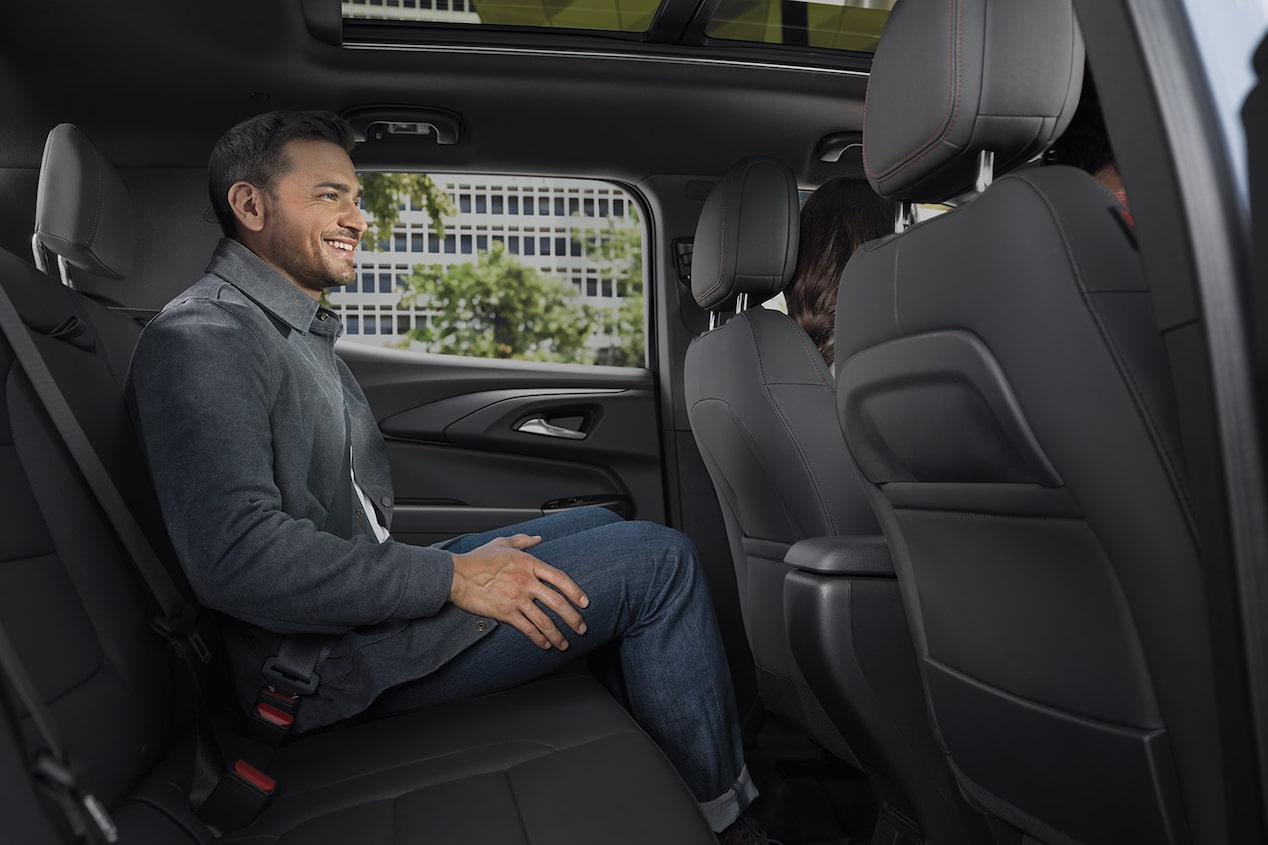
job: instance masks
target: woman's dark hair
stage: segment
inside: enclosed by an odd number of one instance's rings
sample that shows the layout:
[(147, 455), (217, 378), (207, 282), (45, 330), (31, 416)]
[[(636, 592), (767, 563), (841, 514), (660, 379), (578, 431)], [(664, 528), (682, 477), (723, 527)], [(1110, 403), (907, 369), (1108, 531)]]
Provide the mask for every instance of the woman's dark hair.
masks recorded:
[(1047, 154), (1048, 161), (1075, 167), (1093, 175), (1115, 162), (1114, 153), (1110, 145), (1100, 105), (1099, 96), (1089, 70), (1085, 68), (1083, 85), (1078, 105), (1065, 132), (1050, 147)]
[(350, 152), (356, 144), (355, 131), (344, 119), (329, 111), (308, 111), (274, 111), (255, 116), (236, 125), (223, 134), (213, 149), (208, 164), (210, 197), (213, 210), (226, 237), (236, 237), (236, 220), (228, 200), (228, 190), (238, 181), (248, 182), (271, 194), (277, 179), (286, 173), (291, 166), (284, 145), (295, 139), (329, 141)]
[(805, 203), (801, 211), (798, 255), (793, 280), (784, 291), (789, 316), (796, 321), (816, 345), (829, 365), (833, 364), (835, 315), (839, 283), (846, 264), (855, 250), (864, 242), (894, 232), (895, 204), (878, 196), (866, 181), (838, 177), (824, 183)]

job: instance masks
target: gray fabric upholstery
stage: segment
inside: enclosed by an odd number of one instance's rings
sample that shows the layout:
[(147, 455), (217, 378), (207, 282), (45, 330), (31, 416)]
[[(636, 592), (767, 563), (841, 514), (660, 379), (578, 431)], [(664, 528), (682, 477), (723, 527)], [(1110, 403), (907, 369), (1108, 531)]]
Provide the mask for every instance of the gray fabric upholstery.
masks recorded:
[[(1007, 174), (966, 205), (856, 252), (841, 282), (837, 331), (838, 403), (843, 430), (891, 547), (919, 657), (935, 733), (959, 775), (962, 788), (992, 812), (1043, 842), (1226, 842), (1211, 640), (1198, 542), (1186, 491), (1168, 364), (1133, 237), (1116, 198), (1088, 175), (1064, 166)], [(1052, 40), (1052, 25), (1025, 34), (991, 26), (989, 13), (963, 41), (986, 38), (985, 55), (999, 57), (992, 78), (1025, 80)], [(894, 56), (928, 48), (928, 39), (902, 26), (883, 35), (881, 49)], [(1009, 14), (1049, 21), (1069, 13), (1063, 2), (1011, 0)], [(905, 68), (877, 65), (872, 82), (880, 92), (910, 80)], [(927, 17), (947, 8), (940, 0), (903, 0), (905, 14)], [(921, 184), (957, 191), (963, 180), (929, 171)], [(1002, 54), (989, 43), (1004, 36), (1021, 39)], [(962, 162), (952, 156), (944, 166), (957, 172)]]
[(754, 305), (763, 302), (778, 293), (790, 280), (795, 267), (799, 228), (799, 208), (797, 184), (791, 171), (780, 162), (767, 158), (751, 158), (740, 162), (728, 172), (710, 194), (702, 210), (693, 245), (691, 285), (694, 298), (705, 309), (716, 309), (729, 305), (740, 294), (747, 294)]
[(1065, 129), (1076, 107), (1083, 74), (1083, 44), (1069, 3), (1013, 3), (1006, 0), (931, 0), (898, 3), (889, 17), (875, 55), (865, 104), (864, 169), (876, 192), (886, 198), (936, 202), (965, 193), (974, 186), (979, 150), (995, 152), (995, 174), (1004, 173), (1039, 153)]
[(51, 131), (46, 141), (37, 194), (36, 233), (40, 241), (49, 251), (66, 259), (72, 266), (95, 275), (115, 279), (126, 277), (132, 270), (135, 246), (135, 212), (129, 192), (118, 173), (101, 155), (82, 131), (70, 124), (60, 124)]

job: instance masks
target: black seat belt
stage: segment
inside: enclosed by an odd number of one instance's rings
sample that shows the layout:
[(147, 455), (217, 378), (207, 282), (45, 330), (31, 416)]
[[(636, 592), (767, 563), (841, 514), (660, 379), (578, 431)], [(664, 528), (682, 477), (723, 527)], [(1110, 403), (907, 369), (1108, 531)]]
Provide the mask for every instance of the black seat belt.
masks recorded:
[(31, 766), (31, 774), (34, 780), (54, 801), (62, 812), (72, 832), (79, 841), (114, 843), (118, 841), (117, 829), (106, 809), (95, 796), (82, 785), (77, 769), (58, 738), (53, 720), (4, 628), (0, 624), (0, 671), (28, 713), (44, 747), (35, 754)]
[[(281, 744), (292, 727), (300, 696), (311, 694), (321, 682), (316, 668), (329, 654), (338, 638), (330, 635), (314, 634), (290, 634), (282, 640), (277, 655), (266, 660), (261, 671), (269, 684), (261, 691), (251, 716), (251, 734), (257, 738), (269, 742)], [(337, 477), (340, 481), (330, 507), (331, 518), (325, 529), (345, 538), (351, 538), (357, 531), (352, 519), (351, 420), (345, 403), (344, 411), (345, 437), (341, 466)]]

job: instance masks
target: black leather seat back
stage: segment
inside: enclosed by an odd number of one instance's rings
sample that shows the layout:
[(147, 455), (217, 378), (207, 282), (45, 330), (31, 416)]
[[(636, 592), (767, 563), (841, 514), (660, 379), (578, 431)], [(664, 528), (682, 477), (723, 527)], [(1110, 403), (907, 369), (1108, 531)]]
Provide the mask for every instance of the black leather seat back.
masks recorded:
[[(0, 340), (0, 370), (4, 377), (4, 402), (0, 414), (0, 490), (7, 514), (0, 540), (0, 616), (56, 721), (65, 744), (82, 769), (89, 788), (110, 807), (121, 800), (129, 788), (167, 752), (174, 729), (173, 680), (163, 644), (149, 626), (153, 606), (101, 509), (80, 478), (78, 470), (8, 346)], [(116, 478), (134, 478), (143, 490), (146, 476), (118, 386), (95, 349), (98, 340), (84, 310), (94, 307), (18, 258), (0, 252), (0, 282), (13, 299), (94, 446)], [(114, 316), (101, 311), (93, 319), (109, 320)]]
[[(1045, 842), (1183, 842), (1220, 787), (1203, 582), (1194, 525), (1185, 498), (1166, 358), (1128, 221), (1114, 196), (1083, 172), (1054, 166), (999, 177), (971, 203), (855, 253), (842, 280), (838, 326), (839, 410), (847, 442), (891, 544), (922, 668), (933, 726), (967, 792), (992, 812)], [(907, 2), (897, 7), (878, 51), (868, 103), (865, 146), (872, 185), (893, 198), (928, 200), (972, 191), (979, 151), (995, 151), (996, 163), (1024, 161), (1062, 130), (1081, 82), (1082, 50), (1071, 8), (1062, 2)], [(919, 148), (930, 116), (904, 113), (905, 103), (881, 97), (900, 88), (950, 103), (938, 142)], [(939, 53), (907, 63), (916, 44)], [(942, 143), (960, 131), (962, 147)]]
[[(5, 402), (0, 414), (6, 469), (0, 476), (0, 494), (8, 505), (0, 557), (0, 616), (49, 707), (68, 750), (82, 770), (87, 787), (109, 807), (115, 807), (144, 774), (170, 752), (174, 740), (189, 729), (193, 711), (177, 711), (180, 684), (165, 646), (150, 626), (157, 610), (149, 593), (6, 342), (0, 341)], [(128, 358), (142, 325), (78, 294), (8, 253), (0, 253), (0, 279), (91, 445), (178, 584), (184, 583), (167, 538), (122, 393)], [(131, 200), (121, 179), (75, 127), (63, 124), (50, 133), (44, 154), (37, 213), (37, 234), (48, 250), (81, 270), (119, 277), (130, 268), (134, 236)]]
[(795, 178), (786, 166), (770, 158), (751, 158), (737, 164), (717, 183), (701, 214), (693, 255), (692, 292), (702, 306), (729, 316), (741, 295), (752, 305), (692, 342), (685, 361), (685, 393), (693, 432), (719, 498), (735, 565), (743, 618), (758, 671), (759, 688), (767, 706), (805, 728), (848, 760), (854, 757), (808, 689), (787, 643), (782, 583), (790, 568), (782, 560), (789, 545), (803, 538), (837, 534), (875, 534), (879, 529), (855, 478), (834, 468), (847, 455), (836, 418), (833, 380), (818, 351), (803, 330), (785, 314), (758, 306), (790, 283), (795, 265), (800, 213)]

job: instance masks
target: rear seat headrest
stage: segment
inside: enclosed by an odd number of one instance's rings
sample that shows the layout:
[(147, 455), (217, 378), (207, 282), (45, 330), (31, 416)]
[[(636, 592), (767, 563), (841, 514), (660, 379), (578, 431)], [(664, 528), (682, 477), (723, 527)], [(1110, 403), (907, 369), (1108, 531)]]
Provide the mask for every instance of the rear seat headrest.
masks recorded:
[(117, 171), (107, 162), (83, 132), (72, 124), (59, 124), (49, 134), (45, 146), (38, 185), (35, 234), (46, 249), (64, 258), (71, 266), (95, 275), (117, 279), (130, 275), (134, 258), (135, 240), (134, 207), (128, 191)]
[(996, 176), (1034, 157), (1063, 132), (1074, 112), (1082, 85), (1084, 45), (1069, 0), (905, 0), (896, 4), (883, 30), (872, 66), (865, 107), (864, 170), (877, 193), (887, 198), (918, 202), (936, 202), (964, 194), (975, 186), (978, 152), (993, 151)]
[(740, 294), (747, 294), (755, 305), (779, 293), (791, 279), (796, 263), (800, 213), (796, 180), (790, 169), (776, 159), (755, 157), (743, 160), (730, 169), (713, 188), (703, 207), (696, 231), (692, 255), (691, 283), (693, 296), (702, 307), (713, 310), (729, 305)]

